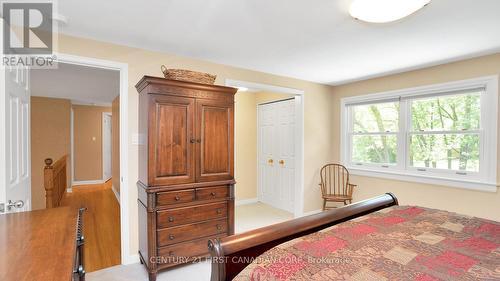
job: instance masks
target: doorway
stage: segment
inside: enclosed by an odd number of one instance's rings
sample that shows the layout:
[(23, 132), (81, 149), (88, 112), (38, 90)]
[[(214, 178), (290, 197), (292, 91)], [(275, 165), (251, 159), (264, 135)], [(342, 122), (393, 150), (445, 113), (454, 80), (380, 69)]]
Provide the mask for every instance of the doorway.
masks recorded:
[[(226, 85), (240, 89), (236, 94), (235, 109), (235, 177), (237, 182), (235, 188), (236, 206), (252, 204), (259, 202), (263, 203), (273, 208), (291, 213), (295, 218), (303, 215), (303, 195), (304, 191), (303, 174), (303, 132), (304, 92), (300, 90), (270, 85), (234, 80), (226, 80)], [(260, 125), (260, 120), (276, 115), (276, 128), (263, 126)], [(270, 143), (274, 134), (276, 140), (288, 138), (285, 146), (280, 146), (279, 142)], [(277, 114), (277, 109), (282, 113)], [(262, 146), (266, 151), (262, 152)]]
[[(120, 170), (112, 174), (112, 166), (120, 163), (112, 163), (112, 147), (117, 145), (119, 139), (112, 138), (113, 104), (119, 99), (120, 89), (120, 76), (119, 71), (59, 62), (57, 69), (32, 69), (30, 73), (31, 79), (31, 150), (32, 200), (34, 209), (39, 209), (66, 206), (75, 211), (84, 206), (87, 210), (84, 215), (85, 222), (84, 233), (86, 244), (84, 251), (86, 270), (89, 272), (121, 264), (120, 243), (120, 206), (115, 193), (120, 191), (120, 185), (115, 184), (120, 177)], [(43, 161), (48, 158), (52, 159), (57, 163), (64, 165), (63, 171), (72, 177), (60, 178), (67, 183), (66, 193), (62, 188), (57, 188), (56, 204), (48, 204), (45, 199), (47, 176), (44, 172)]]
[[(121, 110), (121, 114), (114, 120), (121, 126), (118, 134), (120, 139), (127, 139), (128, 133), (128, 64), (85, 57), (81, 57), (59, 53), (57, 54), (58, 62), (72, 65), (90, 67), (101, 69), (113, 70), (119, 73), (119, 106)], [(117, 227), (120, 233), (120, 238), (117, 242), (121, 251), (121, 264), (129, 264), (138, 262), (138, 255), (130, 252), (129, 209), (129, 204), (119, 204), (119, 223)], [(128, 202), (129, 195), (128, 186), (128, 173), (124, 172), (116, 179), (123, 188), (116, 196), (120, 202)], [(121, 171), (128, 171), (128, 151), (127, 142), (120, 142), (118, 150), (119, 158), (118, 165)], [(29, 70), (26, 75), (20, 73), (20, 69), (6, 69), (0, 71), (0, 84), (6, 85), (6, 79), (9, 73), (14, 76), (13, 81), (15, 81), (23, 75), (23, 81), (29, 81)], [(2, 124), (7, 124), (10, 114), (7, 110), (7, 103), (0, 103), (0, 120)], [(6, 152), (7, 135), (8, 127), (0, 126), (0, 131), (5, 138), (0, 138), (0, 151)], [(7, 178), (7, 164), (7, 160), (0, 156), (0, 178)], [(0, 203), (8, 201), (9, 197), (5, 189), (5, 185), (0, 185)], [(5, 101), (9, 90), (1, 86), (0, 93), (0, 98)], [(29, 116), (23, 120), (29, 120), (31, 108), (29, 101), (24, 108), (27, 109), (26, 115)], [(30, 211), (32, 207), (25, 203), (24, 211)], [(25, 137), (27, 146), (30, 147), (30, 136)], [(32, 163), (31, 159), (25, 162), (28, 170)], [(24, 202), (28, 202), (32, 194), (28, 194), (28, 199)], [(3, 157), (6, 153), (0, 153)], [(99, 168), (102, 172), (101, 164)], [(30, 125), (28, 121), (28, 129)]]

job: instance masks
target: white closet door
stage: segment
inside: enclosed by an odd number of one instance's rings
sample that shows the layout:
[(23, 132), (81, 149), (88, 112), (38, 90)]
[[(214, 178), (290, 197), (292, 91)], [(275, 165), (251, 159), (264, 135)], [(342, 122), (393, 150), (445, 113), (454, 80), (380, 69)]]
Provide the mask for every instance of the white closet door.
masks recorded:
[(295, 139), (294, 135), (295, 125), (295, 103), (293, 98), (289, 100), (275, 102), (258, 106), (258, 122), (259, 138), (258, 142), (259, 166), (259, 200), (274, 207), (293, 212), (295, 183)]
[(278, 199), (280, 208), (293, 213), (294, 205), (295, 177), (295, 141), (295, 103), (293, 99), (281, 102), (276, 103), (277, 123), (277, 129), (278, 136), (276, 145), (277, 159), (277, 177), (279, 189)]
[(274, 122), (275, 117), (274, 106), (270, 104), (258, 106), (259, 137), (258, 144), (259, 148), (258, 153), (259, 155), (258, 159), (259, 167), (259, 200), (273, 206), (276, 204), (275, 200), (277, 191), (277, 187), (275, 181), (276, 176), (274, 158), (275, 160), (274, 147), (276, 135), (276, 130)]

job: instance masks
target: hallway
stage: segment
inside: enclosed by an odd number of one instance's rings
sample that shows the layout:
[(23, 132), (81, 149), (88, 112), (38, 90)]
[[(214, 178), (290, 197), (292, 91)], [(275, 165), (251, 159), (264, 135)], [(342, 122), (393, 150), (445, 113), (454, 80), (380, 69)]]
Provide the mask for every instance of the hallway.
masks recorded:
[(121, 264), (120, 235), (120, 208), (114, 193), (111, 188), (111, 184), (112, 180), (108, 180), (105, 184), (91, 185), (85, 185), (73, 187), (72, 193), (65, 193), (60, 206), (69, 206), (75, 208), (87, 207), (87, 211), (84, 214), (84, 229), (85, 245), (84, 249), (85, 268), (87, 272), (90, 272), (116, 265)]

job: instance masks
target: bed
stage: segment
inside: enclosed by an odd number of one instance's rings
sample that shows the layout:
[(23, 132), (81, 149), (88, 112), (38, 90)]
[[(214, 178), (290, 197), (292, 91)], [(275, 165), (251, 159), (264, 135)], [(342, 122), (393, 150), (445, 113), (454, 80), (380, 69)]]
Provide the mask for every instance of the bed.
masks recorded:
[(209, 241), (209, 247), (212, 258), (212, 281), (233, 280), (380, 280), (500, 280), (500, 223), (483, 219), (470, 217), (444, 211), (414, 206), (399, 206), (396, 197), (389, 193), (374, 198), (336, 209), (239, 234)]

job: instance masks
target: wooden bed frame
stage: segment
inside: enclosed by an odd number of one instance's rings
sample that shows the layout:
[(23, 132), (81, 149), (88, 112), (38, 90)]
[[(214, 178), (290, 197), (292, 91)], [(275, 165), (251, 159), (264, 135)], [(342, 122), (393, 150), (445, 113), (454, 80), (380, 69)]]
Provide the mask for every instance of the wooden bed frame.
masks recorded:
[(209, 249), (212, 261), (212, 266), (211, 281), (222, 281), (231, 280), (257, 257), (266, 251), (278, 245), (291, 240), (358, 217), (398, 204), (397, 198), (391, 193), (386, 194), (335, 209), (330, 210), (317, 214), (299, 218), (281, 223), (226, 237), (219, 239), (213, 239), (208, 242)]

